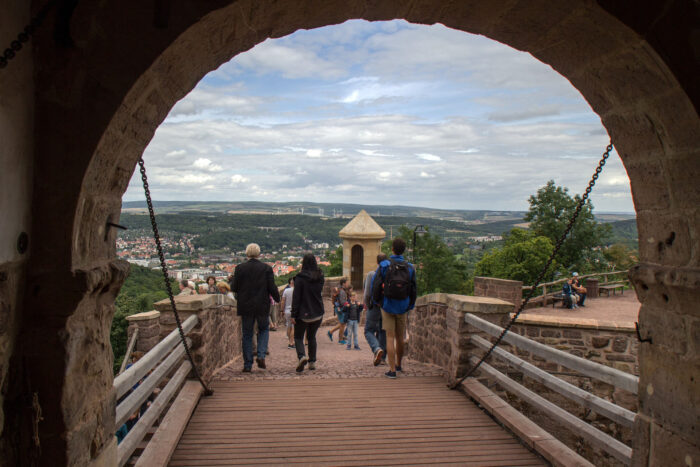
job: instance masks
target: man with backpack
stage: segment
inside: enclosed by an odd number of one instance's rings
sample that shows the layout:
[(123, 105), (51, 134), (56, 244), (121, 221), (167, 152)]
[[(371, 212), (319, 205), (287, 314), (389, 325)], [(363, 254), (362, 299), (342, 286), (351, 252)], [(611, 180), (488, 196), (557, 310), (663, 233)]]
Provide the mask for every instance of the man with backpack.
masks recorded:
[(381, 262), (374, 276), (372, 288), (374, 302), (381, 305), (382, 327), (386, 331), (387, 353), (390, 370), (384, 374), (391, 379), (396, 378), (396, 371), (402, 372), (401, 363), (404, 350), (404, 341), (407, 319), (407, 312), (414, 308), (417, 295), (417, 288), (415, 270), (414, 266), (406, 261), (402, 255), (406, 248), (406, 243), (403, 239), (396, 237), (392, 243), (392, 250), (394, 254), (387, 260)]

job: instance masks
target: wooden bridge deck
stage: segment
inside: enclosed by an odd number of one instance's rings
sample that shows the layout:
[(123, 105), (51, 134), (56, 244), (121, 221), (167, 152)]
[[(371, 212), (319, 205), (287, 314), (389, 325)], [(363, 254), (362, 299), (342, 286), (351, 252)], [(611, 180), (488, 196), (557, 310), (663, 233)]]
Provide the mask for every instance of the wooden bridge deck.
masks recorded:
[(488, 466), (547, 465), (545, 461), (530, 451), (462, 394), (447, 389), (443, 377), (405, 377), (392, 380), (380, 378), (332, 379), (287, 379), (238, 382), (220, 381), (214, 384), (214, 396), (201, 399), (171, 459), (170, 465), (179, 466), (268, 464), (273, 465), (302, 464), (325, 465), (400, 465), (451, 464)]

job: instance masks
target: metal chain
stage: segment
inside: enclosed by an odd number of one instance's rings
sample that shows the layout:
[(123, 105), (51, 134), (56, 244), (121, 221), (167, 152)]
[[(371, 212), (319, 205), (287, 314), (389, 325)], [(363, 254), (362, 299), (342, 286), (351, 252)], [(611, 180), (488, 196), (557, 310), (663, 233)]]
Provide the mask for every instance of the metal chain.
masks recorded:
[(450, 389), (456, 389), (465, 379), (469, 377), (484, 363), (506, 335), (533, 296), (537, 287), (542, 281), (553, 261), (557, 255), (564, 241), (573, 227), (599, 176), (613, 148), (612, 140), (610, 141), (582, 197), (579, 201), (573, 214), (568, 222), (565, 230), (556, 242), (552, 253), (525, 298), (520, 304), (515, 314), (488, 351), (482, 356), (478, 363), (474, 366), (461, 378), (457, 382), (450, 386)]
[(177, 311), (172, 291), (162, 248), (149, 188), (144, 162), (142, 156), (138, 161), (151, 223), (154, 237), (166, 288), (182, 343), (185, 349), (186, 354), (191, 364), (193, 373), (204, 389), (206, 396), (212, 395), (213, 391), (205, 384), (196, 368), (188, 345), (186, 341), (180, 318)]
[(0, 58), (0, 69), (7, 67), (9, 61), (13, 59), (19, 51), (23, 48), (23, 44), (28, 42), (38, 26), (40, 26), (43, 21), (50, 10), (56, 4), (56, 0), (50, 0), (37, 14), (24, 29), (24, 30), (17, 35), (17, 38), (10, 43), (10, 47), (6, 48)]

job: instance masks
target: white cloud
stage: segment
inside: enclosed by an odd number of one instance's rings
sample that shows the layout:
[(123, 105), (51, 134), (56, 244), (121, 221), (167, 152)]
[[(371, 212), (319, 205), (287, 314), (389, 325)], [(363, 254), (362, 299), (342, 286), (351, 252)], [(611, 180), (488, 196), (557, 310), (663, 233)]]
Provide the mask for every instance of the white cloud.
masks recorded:
[(419, 153), (415, 155), (417, 156), (421, 159), (428, 161), (440, 161), (443, 159), (442, 158), (436, 155), (431, 154), (427, 153)]
[(210, 172), (219, 172), (224, 169), (219, 165), (213, 164), (211, 160), (206, 158), (198, 158), (193, 162), (193, 166), (198, 169), (203, 170)]
[[(236, 185), (248, 182), (249, 180), (248, 178), (243, 176), (239, 174), (236, 174), (230, 177), (231, 183), (232, 185)], [(256, 185), (252, 188), (257, 189)]]
[[(276, 201), (320, 199), (330, 202), (406, 204), (469, 209), (526, 209), (527, 197), (550, 179), (576, 193), (584, 188), (609, 138), (597, 117), (568, 81), (530, 56), (487, 39), (439, 26), (417, 26), (400, 21), (376, 22), (352, 21), (332, 27), (297, 32), (280, 40), (269, 40), (236, 57), (205, 78), (188, 96), (176, 104), (144, 153), (155, 199), (202, 199), (205, 190), (207, 199)], [(591, 197), (597, 210), (632, 211), (627, 174), (616, 155), (608, 163)], [(143, 199), (137, 173), (124, 199)], [(383, 187), (381, 202), (376, 197), (378, 181)]]

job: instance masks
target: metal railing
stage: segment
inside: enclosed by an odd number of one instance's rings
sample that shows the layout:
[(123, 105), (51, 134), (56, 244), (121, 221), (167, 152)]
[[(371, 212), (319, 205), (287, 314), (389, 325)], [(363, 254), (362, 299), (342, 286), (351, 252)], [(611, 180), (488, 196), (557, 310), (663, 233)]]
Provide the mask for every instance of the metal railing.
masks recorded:
[[(615, 438), (587, 423), (517, 382), (489, 364), (483, 363), (479, 368), (481, 375), (496, 381), (505, 391), (513, 394), (585, 440), (627, 465), (631, 463), (632, 449)], [(635, 413), (597, 396), (550, 374), (512, 354), (500, 348), (495, 348), (492, 354), (526, 376), (589, 410), (597, 413), (624, 427), (631, 428), (634, 424)], [(514, 333), (507, 333), (502, 341), (549, 361), (554, 362), (591, 378), (604, 382), (637, 395), (639, 378), (635, 376), (604, 365), (587, 360), (536, 342)], [(501, 334), (503, 328), (470, 314), (465, 314), (465, 321), (486, 334), (496, 337)], [(471, 343), (485, 351), (491, 347), (491, 342), (481, 337), (472, 335)], [(480, 359), (473, 355), (469, 361), (475, 365)]]
[[(180, 333), (176, 329), (149, 351), (139, 360), (115, 378), (113, 385), (118, 403), (116, 409), (116, 427), (122, 426), (134, 413), (138, 412), (165, 378), (169, 378), (167, 383), (123, 439), (118, 446), (118, 466), (125, 465), (167, 407), (169, 403), (178, 393), (191, 369), (191, 363), (186, 360), (184, 347), (180, 343)], [(182, 325), (184, 333), (188, 333), (198, 324), (199, 318), (193, 314)]]

